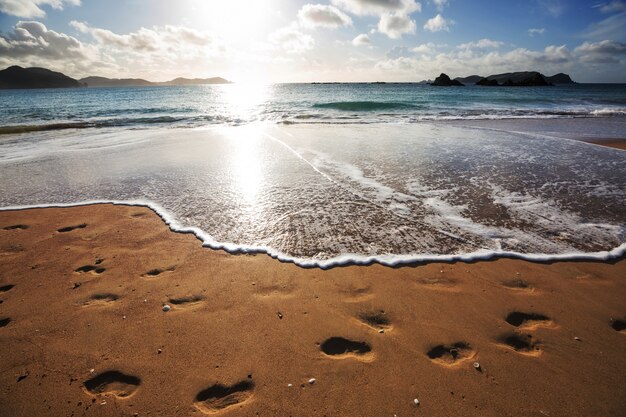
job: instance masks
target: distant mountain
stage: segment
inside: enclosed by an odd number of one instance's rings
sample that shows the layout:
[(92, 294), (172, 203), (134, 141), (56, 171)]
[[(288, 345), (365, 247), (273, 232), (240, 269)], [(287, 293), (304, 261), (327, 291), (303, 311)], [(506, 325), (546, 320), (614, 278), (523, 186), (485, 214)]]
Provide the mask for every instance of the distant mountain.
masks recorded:
[(195, 85), (214, 84), (230, 84), (231, 82), (223, 78), (219, 77), (215, 77), (203, 79), (199, 78), (192, 79), (182, 78), (180, 77), (173, 80), (165, 82), (152, 83), (156, 85), (175, 86)]
[(133, 86), (149, 86), (154, 84), (144, 79), (135, 79), (131, 78), (123, 79), (111, 79), (103, 77), (95, 76), (91, 76), (80, 79), (79, 81), (85, 84), (89, 87), (110, 87)]
[(470, 75), (472, 76), (462, 77), (458, 77), (453, 80), (455, 80), (463, 84), (475, 84), (483, 78), (485, 78), (479, 75)]
[(35, 67), (29, 68), (23, 68), (19, 66), (12, 66), (0, 71), (0, 89), (18, 89), (41, 88), (74, 88), (83, 86), (80, 82), (61, 73), (42, 68)]
[(179, 77), (170, 81), (162, 82), (152, 82), (142, 79), (111, 79), (103, 77), (93, 76), (82, 78), (80, 81), (84, 83), (89, 87), (118, 87), (141, 86), (182, 86), (193, 85), (216, 84), (228, 84), (232, 82), (220, 77), (215, 77), (203, 79), (199, 78), (191, 79), (183, 78)]

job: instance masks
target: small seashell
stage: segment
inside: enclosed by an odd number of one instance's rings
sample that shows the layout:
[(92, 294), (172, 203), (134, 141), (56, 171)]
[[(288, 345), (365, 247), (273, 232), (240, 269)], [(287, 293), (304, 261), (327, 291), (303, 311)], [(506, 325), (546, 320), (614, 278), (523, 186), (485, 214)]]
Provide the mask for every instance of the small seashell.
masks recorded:
[(310, 378), (308, 381), (308, 383), (312, 385), (316, 383), (316, 379), (314, 378)]
[(171, 307), (169, 305), (165, 304), (162, 308), (163, 311), (166, 312), (170, 311), (171, 309)]
[(90, 373), (94, 373), (95, 371), (95, 370), (93, 367), (91, 370), (90, 368)]
[(290, 383), (286, 386), (289, 387), (293, 387), (293, 384)]
[(384, 329), (380, 329), (379, 328), (378, 333), (382, 333), (380, 334), (384, 333)]
[(580, 341), (582, 340), (578, 337), (574, 337), (574, 340), (579, 341)]
[(417, 406), (419, 406), (420, 402), (419, 399), (415, 398), (413, 401), (413, 403)]
[(479, 362), (475, 362), (474, 361), (473, 366), (476, 370), (480, 370), (481, 366)]

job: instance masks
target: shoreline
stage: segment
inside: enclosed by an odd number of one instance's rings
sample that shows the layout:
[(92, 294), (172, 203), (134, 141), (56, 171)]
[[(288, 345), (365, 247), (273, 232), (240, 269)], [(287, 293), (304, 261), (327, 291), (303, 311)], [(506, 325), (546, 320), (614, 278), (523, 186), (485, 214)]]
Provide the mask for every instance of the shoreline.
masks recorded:
[[(307, 269), (259, 255), (235, 255), (203, 248), (195, 237), (171, 231), (153, 211), (144, 207), (103, 205), (0, 211), (0, 320), (0, 346), (5, 353), (0, 358), (0, 407), (11, 416), (85, 414), (99, 415), (201, 415), (216, 412), (235, 416), (260, 415), (296, 415), (371, 416), (390, 415), (467, 416), (618, 415), (626, 406), (623, 383), (626, 373), (624, 314), (626, 259), (609, 262), (566, 261), (539, 263), (511, 259), (415, 265), (392, 268), (379, 265)], [(171, 311), (162, 312), (163, 303), (171, 306)]]
[(353, 254), (347, 254), (333, 258), (321, 260), (297, 258), (264, 246), (243, 246), (235, 243), (215, 241), (209, 234), (196, 227), (184, 227), (168, 212), (156, 203), (142, 201), (104, 200), (98, 200), (63, 204), (47, 204), (28, 206), (20, 206), (0, 207), (0, 213), (6, 212), (44, 209), (57, 209), (106, 205), (144, 208), (149, 210), (161, 219), (172, 233), (190, 234), (200, 241), (204, 248), (221, 251), (231, 255), (262, 255), (283, 263), (293, 264), (301, 268), (317, 268), (324, 270), (340, 267), (380, 265), (384, 267), (398, 268), (416, 266), (431, 263), (468, 263), (508, 259), (539, 263), (566, 262), (570, 261), (603, 262), (614, 262), (626, 258), (626, 242), (612, 249), (598, 252), (582, 253), (544, 254), (484, 251), (450, 255), (378, 255), (368, 256)]

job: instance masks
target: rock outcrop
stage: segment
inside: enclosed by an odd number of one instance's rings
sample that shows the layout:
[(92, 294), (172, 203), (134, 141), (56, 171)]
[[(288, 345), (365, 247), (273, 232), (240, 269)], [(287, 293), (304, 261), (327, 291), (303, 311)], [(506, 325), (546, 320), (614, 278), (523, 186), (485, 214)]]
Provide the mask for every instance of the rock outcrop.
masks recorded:
[(456, 80), (452, 80), (449, 76), (444, 73), (441, 73), (439, 77), (436, 78), (434, 82), (429, 85), (436, 86), (463, 86), (463, 84)]

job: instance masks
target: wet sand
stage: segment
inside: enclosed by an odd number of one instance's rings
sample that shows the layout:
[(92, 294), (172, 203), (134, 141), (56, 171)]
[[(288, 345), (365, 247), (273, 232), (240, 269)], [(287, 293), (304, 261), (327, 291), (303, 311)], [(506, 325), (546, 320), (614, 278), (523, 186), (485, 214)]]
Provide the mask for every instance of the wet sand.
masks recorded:
[(605, 139), (597, 138), (598, 139), (588, 140), (589, 143), (592, 143), (603, 146), (610, 147), (623, 150), (626, 150), (626, 139), (621, 139), (609, 138)]
[(204, 248), (193, 235), (172, 233), (156, 214), (145, 208), (106, 205), (0, 212), (0, 414), (4, 416), (66, 415), (115, 416), (200, 416), (205, 414), (235, 416), (619, 416), (626, 408), (626, 261), (534, 263), (508, 259), (473, 263), (429, 264), (398, 268), (350, 266), (327, 270), (305, 269), (261, 255), (233, 255)]

